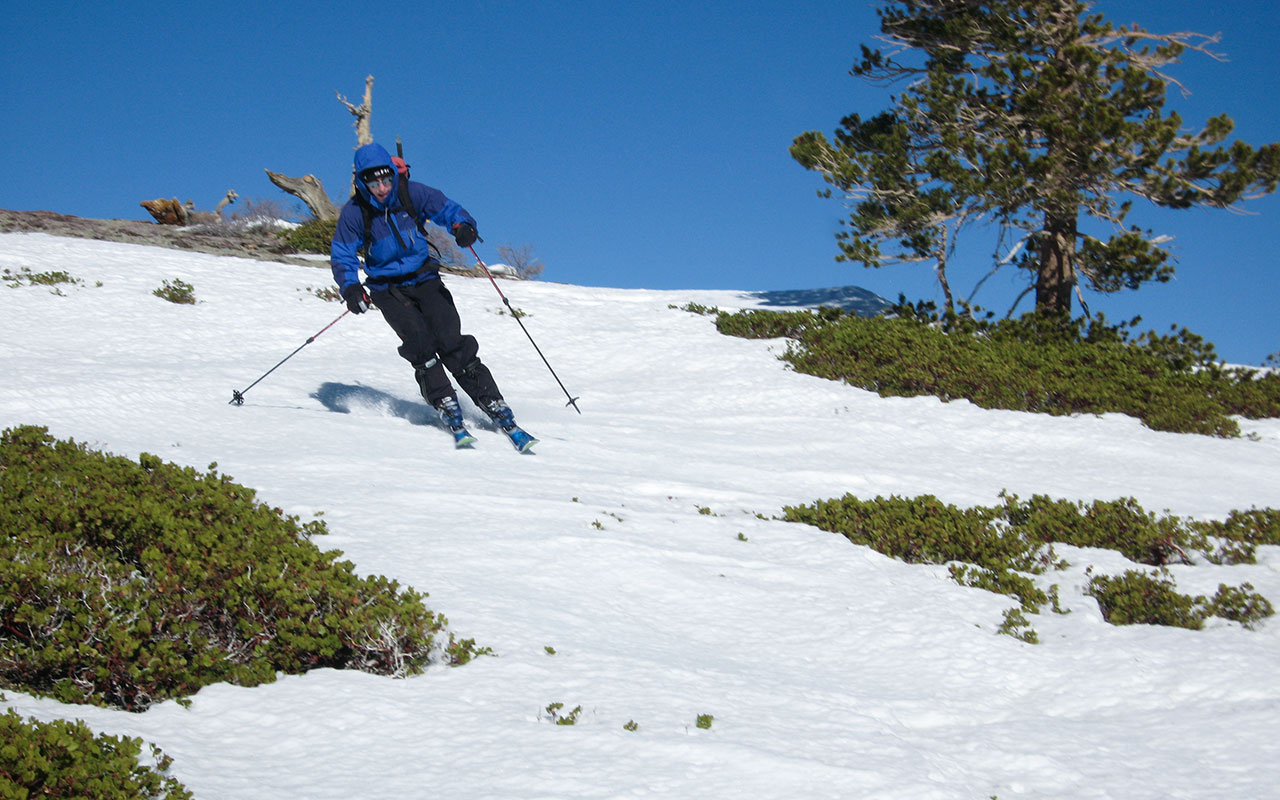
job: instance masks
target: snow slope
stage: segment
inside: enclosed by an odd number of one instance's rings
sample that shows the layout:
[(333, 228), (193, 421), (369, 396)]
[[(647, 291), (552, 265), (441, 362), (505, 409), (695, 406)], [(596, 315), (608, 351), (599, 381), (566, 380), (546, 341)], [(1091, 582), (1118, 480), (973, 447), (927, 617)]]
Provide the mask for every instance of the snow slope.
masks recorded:
[[(141, 714), (74, 706), (5, 691), (2, 705), (39, 718), (81, 718), (98, 731), (144, 737), (175, 758), (173, 773), (200, 798), (456, 797), (461, 798), (765, 797), (770, 798), (1280, 798), (1280, 622), (1252, 631), (1217, 619), (1203, 631), (1105, 624), (1082, 588), (1085, 568), (1114, 573), (1133, 566), (1115, 553), (1059, 548), (1073, 566), (1041, 581), (1060, 584), (1068, 614), (1033, 617), (1042, 645), (994, 633), (1012, 599), (955, 585), (944, 567), (909, 566), (810, 527), (770, 519), (782, 506), (842, 495), (934, 494), (957, 505), (993, 504), (1001, 490), (1076, 499), (1135, 497), (1150, 510), (1211, 519), (1245, 507), (1280, 506), (1280, 420), (1242, 423), (1250, 438), (1227, 440), (1154, 432), (1121, 415), (1057, 418), (921, 399), (891, 399), (790, 371), (776, 357), (786, 343), (721, 337), (708, 318), (670, 308), (692, 302), (734, 309), (762, 302), (739, 292), (612, 290), (527, 281), (503, 287), (583, 412), (578, 416), (485, 279), (445, 278), (521, 424), (543, 440), (536, 455), (521, 456), (464, 400), (478, 448), (458, 452), (419, 396), (391, 332), (375, 314), (344, 318), (247, 394), (241, 408), (226, 401), (342, 312), (309, 292), (330, 285), (327, 270), (32, 234), (0, 234), (0, 269), (65, 270), (84, 282), (77, 286), (0, 288), (0, 428), (29, 423), (130, 458), (143, 451), (202, 469), (210, 463), (293, 515), (323, 514), (332, 535), (320, 546), (341, 549), (362, 574), (383, 573), (426, 592), (456, 633), (495, 649), (497, 656), (403, 680), (326, 669), (250, 689), (221, 684), (201, 690), (188, 709), (170, 701)], [(1266, 547), (1257, 565), (1173, 567), (1181, 591), (1201, 594), (1246, 581), (1280, 604), (1280, 548)], [(173, 278), (193, 284), (198, 305), (176, 306), (151, 294)], [(576, 726), (554, 726), (544, 708), (583, 706)]]

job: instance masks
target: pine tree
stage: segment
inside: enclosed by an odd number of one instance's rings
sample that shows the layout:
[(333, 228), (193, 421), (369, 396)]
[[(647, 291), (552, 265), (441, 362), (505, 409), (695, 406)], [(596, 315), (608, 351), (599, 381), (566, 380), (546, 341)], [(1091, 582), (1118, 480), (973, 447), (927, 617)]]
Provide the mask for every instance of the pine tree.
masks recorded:
[[(1241, 141), (1223, 145), (1234, 125), (1226, 114), (1211, 118), (1199, 132), (1188, 133), (1178, 113), (1164, 110), (1168, 88), (1178, 83), (1162, 71), (1189, 50), (1208, 54), (1218, 39), (1194, 33), (1152, 34), (1135, 26), (1119, 29), (1075, 0), (900, 0), (878, 11), (889, 52), (862, 47), (862, 57), (849, 74), (880, 83), (909, 82), (889, 109), (865, 121), (856, 114), (844, 118), (833, 142), (813, 130), (795, 139), (792, 156), (842, 192), (852, 211), (838, 237), (842, 259), (875, 266), (904, 261), (934, 261), (951, 308), (946, 262), (962, 229), (975, 221), (993, 224), (1008, 238), (1018, 266), (1030, 271), (1038, 311), (1067, 314), (1083, 277), (1086, 288), (1107, 293), (1170, 279), (1175, 269), (1163, 238), (1125, 222), (1135, 198), (1169, 208), (1226, 207), (1276, 190), (1280, 174), (1280, 143), (1255, 148)], [(1110, 230), (1106, 239), (1085, 232), (1100, 227)], [(1081, 216), (1106, 224), (1081, 227)]]

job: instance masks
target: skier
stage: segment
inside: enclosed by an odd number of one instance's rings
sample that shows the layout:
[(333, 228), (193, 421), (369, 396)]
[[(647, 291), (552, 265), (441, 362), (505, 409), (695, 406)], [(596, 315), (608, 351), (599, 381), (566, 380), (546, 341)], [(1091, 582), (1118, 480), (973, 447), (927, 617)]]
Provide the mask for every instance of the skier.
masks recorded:
[[(331, 264), (334, 278), (351, 313), (360, 314), (375, 305), (402, 342), (397, 352), (411, 364), (423, 398), (435, 408), (461, 448), (475, 441), (466, 430), (456, 393), (445, 371), (446, 367), (473, 402), (509, 435), (518, 450), (528, 448), (512, 435), (519, 429), (490, 372), (478, 357), (478, 340), (462, 333), (459, 314), (439, 274), (441, 263), (433, 256), (422, 224), (427, 218), (451, 231), (459, 247), (468, 248), (478, 240), (475, 220), (461, 206), (436, 189), (402, 176), (386, 149), (375, 143), (359, 147), (354, 156), (355, 194), (342, 208), (331, 244)], [(361, 284), (359, 255), (363, 250), (365, 282)]]

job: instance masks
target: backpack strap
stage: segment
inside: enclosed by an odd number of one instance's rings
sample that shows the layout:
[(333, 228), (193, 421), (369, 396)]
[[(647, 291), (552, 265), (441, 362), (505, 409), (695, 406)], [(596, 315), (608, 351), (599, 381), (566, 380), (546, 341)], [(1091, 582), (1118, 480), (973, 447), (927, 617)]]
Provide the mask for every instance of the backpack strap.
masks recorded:
[(355, 196), (357, 204), (361, 210), (363, 218), (363, 236), (361, 245), (358, 249), (358, 253), (363, 261), (367, 261), (368, 252), (371, 242), (371, 230), (372, 220), (374, 213), (373, 209), (365, 202), (358, 192)]

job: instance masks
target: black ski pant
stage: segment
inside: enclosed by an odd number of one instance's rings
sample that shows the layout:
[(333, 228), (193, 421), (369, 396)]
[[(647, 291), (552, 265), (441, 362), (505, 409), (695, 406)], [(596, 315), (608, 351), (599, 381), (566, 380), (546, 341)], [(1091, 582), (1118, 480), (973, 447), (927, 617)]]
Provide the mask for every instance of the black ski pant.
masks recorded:
[(424, 399), (434, 407), (441, 399), (457, 396), (444, 369), (453, 375), (461, 388), (482, 410), (487, 402), (503, 398), (489, 370), (478, 357), (479, 342), (472, 336), (462, 334), (460, 319), (452, 297), (440, 278), (436, 277), (418, 284), (406, 286), (391, 285), (386, 289), (370, 288), (369, 293), (373, 303), (402, 342), (397, 352), (414, 367), (416, 379)]

